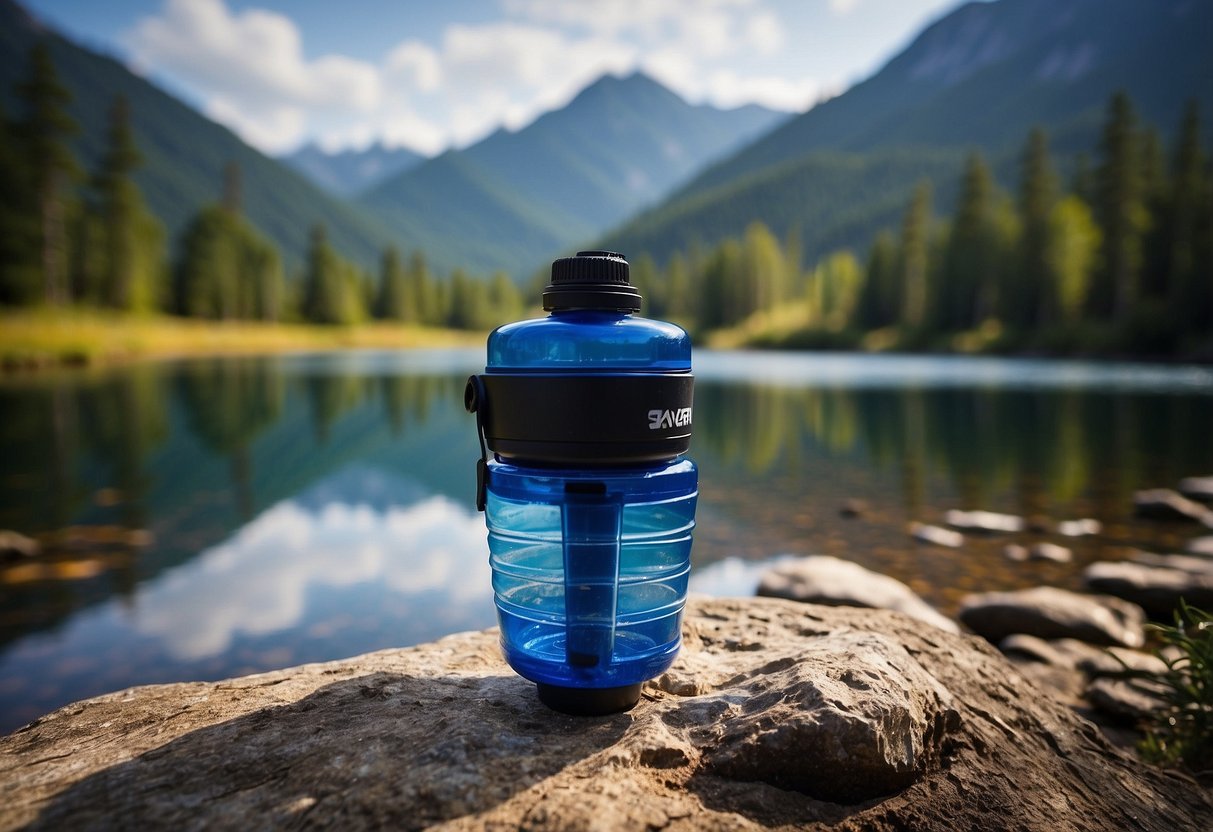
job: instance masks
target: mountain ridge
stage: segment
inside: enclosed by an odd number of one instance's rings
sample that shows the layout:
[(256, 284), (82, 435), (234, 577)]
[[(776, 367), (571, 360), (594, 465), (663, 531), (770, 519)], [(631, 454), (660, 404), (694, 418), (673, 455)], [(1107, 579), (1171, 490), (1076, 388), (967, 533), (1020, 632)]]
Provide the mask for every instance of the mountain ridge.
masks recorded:
[[(878, 71), (840, 95), (788, 120), (736, 153), (708, 167), (662, 202), (603, 236), (596, 244), (637, 254), (645, 251), (661, 261), (692, 239), (708, 245), (725, 236), (739, 236), (749, 220), (763, 220), (778, 234), (799, 231), (807, 263), (828, 252), (833, 241), (860, 248), (898, 216), (870, 199), (871, 183), (858, 176), (849, 187), (836, 182), (833, 212), (848, 219), (843, 224), (821, 210), (801, 211), (796, 205), (810, 201), (794, 188), (816, 188), (811, 175), (834, 153), (871, 156), (875, 165), (899, 160), (900, 172), (886, 170), (885, 187), (877, 201), (905, 204), (916, 181), (924, 176), (935, 183), (937, 210), (949, 211), (964, 154), (976, 149), (985, 153), (1003, 185), (1013, 185), (1019, 152), (1030, 128), (1040, 123), (1049, 133), (1052, 153), (1064, 169), (1078, 151), (1094, 151), (1108, 98), (1118, 89), (1127, 89), (1142, 119), (1168, 134), (1176, 129), (1185, 99), (1196, 96), (1207, 115), (1213, 108), (1213, 56), (1213, 5), (1179, 0), (1000, 0), (961, 5), (927, 27)], [(782, 169), (788, 186), (780, 190), (767, 173)], [(952, 153), (957, 160), (950, 169), (940, 165), (940, 154)], [(925, 155), (915, 162), (914, 149)]]

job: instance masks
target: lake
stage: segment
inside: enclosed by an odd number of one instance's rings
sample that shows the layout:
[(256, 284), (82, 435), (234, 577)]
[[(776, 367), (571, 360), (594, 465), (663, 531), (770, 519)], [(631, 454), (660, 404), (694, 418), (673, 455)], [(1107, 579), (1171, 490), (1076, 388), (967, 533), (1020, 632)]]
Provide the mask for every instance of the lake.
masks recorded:
[[(0, 562), (0, 732), (7, 732), (63, 703), (137, 684), (215, 679), (411, 644), (494, 623), (483, 518), (474, 509), (475, 422), (461, 407), (464, 380), (483, 365), (482, 349), (396, 352), (355, 352), (144, 363), (101, 370), (48, 372), (0, 379), (0, 526), (38, 538), (43, 555)], [(760, 564), (783, 555), (831, 553), (897, 577), (949, 615), (966, 592), (1049, 584), (1078, 588), (1082, 566), (1135, 549), (1178, 550), (1192, 529), (1141, 522), (1132, 517), (1132, 491), (1213, 473), (1213, 368), (978, 358), (696, 351), (695, 435), (691, 453), (702, 473), (691, 588), (719, 594), (752, 593)], [(937, 522), (951, 508), (982, 508), (1056, 520), (1094, 517), (1105, 525), (1099, 536), (1072, 539), (1040, 534), (969, 538), (957, 551), (915, 543), (904, 530), (910, 521)], [(1002, 557), (1005, 544), (1047, 539), (1073, 547), (1074, 563), (1014, 563)], [(863, 500), (868, 509), (856, 519), (839, 512), (847, 500)]]

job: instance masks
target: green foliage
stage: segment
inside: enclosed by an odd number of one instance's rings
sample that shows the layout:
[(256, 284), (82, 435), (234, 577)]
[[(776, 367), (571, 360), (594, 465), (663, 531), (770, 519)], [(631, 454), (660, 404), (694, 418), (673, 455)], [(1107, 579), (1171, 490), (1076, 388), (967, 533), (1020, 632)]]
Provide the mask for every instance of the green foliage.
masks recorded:
[(1102, 162), (1096, 173), (1096, 213), (1103, 232), (1102, 267), (1098, 273), (1094, 299), (1095, 311), (1107, 317), (1126, 318), (1139, 298), (1143, 255), (1143, 240), (1149, 221), (1145, 200), (1145, 185), (1143, 180), (1141, 142), (1132, 105), (1125, 93), (1119, 91), (1111, 101), (1101, 140)]
[(284, 283), (281, 263), (276, 249), (245, 221), (219, 205), (212, 205), (200, 212), (184, 233), (174, 279), (173, 306), (178, 313), (202, 318), (279, 320), (284, 311)]
[[(94, 181), (97, 198), (92, 211), (96, 216), (99, 230), (99, 265), (94, 272), (88, 265), (85, 272), (93, 272), (98, 280), (90, 279), (91, 273), (81, 282), (90, 290), (91, 300), (120, 309), (150, 311), (160, 305), (164, 250), (164, 233), (159, 221), (146, 210), (141, 193), (131, 176), (143, 158), (135, 146), (130, 124), (129, 102), (119, 95), (112, 104), (108, 146)], [(87, 255), (77, 261), (87, 262)]]
[(31, 205), (27, 207), (38, 218), (37, 241), (37, 258), (42, 277), (45, 297), (48, 303), (63, 304), (70, 300), (70, 288), (67, 282), (68, 245), (67, 230), (71, 181), (80, 173), (79, 165), (68, 141), (79, 131), (78, 123), (66, 112), (72, 93), (60, 80), (46, 42), (40, 42), (31, 50), (26, 78), (16, 89), (23, 106), (23, 119), (16, 124), (25, 162), (29, 166)]
[(1020, 183), (1017, 203), (1021, 235), (1017, 261), (1019, 292), (1010, 296), (1014, 309), (1007, 309), (1012, 322), (1022, 326), (1044, 323), (1056, 317), (1050, 290), (1053, 283), (1050, 265), (1050, 220), (1059, 197), (1057, 178), (1049, 158), (1047, 138), (1042, 128), (1032, 128), (1022, 155)]
[(920, 329), (926, 324), (929, 300), (928, 273), (929, 241), (931, 217), (931, 185), (923, 180), (916, 188), (902, 223), (897, 272), (902, 289), (901, 322), (911, 329)]
[(1096, 258), (1102, 235), (1087, 205), (1077, 195), (1070, 195), (1059, 201), (1049, 213), (1044, 257), (1047, 298), (1048, 309), (1056, 309), (1056, 318), (1069, 326), (1079, 322), (1086, 305)]
[(377, 318), (401, 322), (415, 322), (417, 318), (415, 300), (410, 297), (407, 277), (400, 261), (399, 253), (395, 247), (388, 247), (383, 256), (378, 291), (374, 305), (374, 313)]
[(340, 257), (328, 242), (327, 233), (323, 225), (315, 225), (311, 233), (311, 242), (306, 263), (303, 288), (302, 313), (305, 319), (314, 323), (348, 325), (357, 323), (365, 317), (364, 299), (359, 284), (359, 275), (354, 266)]
[(1151, 625), (1165, 646), (1158, 653), (1168, 668), (1160, 675), (1147, 677), (1160, 684), (1166, 707), (1156, 714), (1140, 747), (1143, 756), (1152, 761), (1168, 765), (1181, 764), (1193, 771), (1206, 773), (1213, 769), (1213, 615), (1188, 605), (1181, 599), (1180, 606), (1174, 613), (1174, 626)]

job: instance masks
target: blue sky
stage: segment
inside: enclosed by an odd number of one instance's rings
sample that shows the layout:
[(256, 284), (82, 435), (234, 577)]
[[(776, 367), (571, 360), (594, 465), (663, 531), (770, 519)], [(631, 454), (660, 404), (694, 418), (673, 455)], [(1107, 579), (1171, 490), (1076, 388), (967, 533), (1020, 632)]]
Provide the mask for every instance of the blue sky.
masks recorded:
[(312, 140), (331, 150), (381, 141), (430, 153), (471, 143), (500, 126), (518, 129), (542, 112), (561, 106), (599, 75), (643, 70), (691, 101), (727, 107), (753, 102), (797, 112), (867, 76), (900, 50), (918, 30), (956, 5), (958, 0), (447, 0), (433, 3), (362, 0), (22, 0), (39, 17), (85, 45), (113, 54), (268, 153), (284, 153)]

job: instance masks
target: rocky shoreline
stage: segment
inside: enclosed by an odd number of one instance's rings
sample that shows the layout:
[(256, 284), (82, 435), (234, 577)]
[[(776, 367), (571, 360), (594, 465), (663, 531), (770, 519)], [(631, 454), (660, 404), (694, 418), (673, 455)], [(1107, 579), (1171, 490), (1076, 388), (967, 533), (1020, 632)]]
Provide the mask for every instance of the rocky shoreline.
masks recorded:
[[(581, 719), (548, 711), (500, 658), (495, 630), (458, 634), (426, 645), (223, 681), (144, 686), (68, 705), (0, 740), (0, 828), (240, 828), (273, 826), (362, 828), (695, 829), (819, 828), (850, 830), (1092, 829), (1198, 829), (1213, 816), (1213, 792), (1184, 773), (1155, 768), (1135, 757), (1133, 726), (1160, 703), (1149, 683), (1124, 677), (1125, 668), (1156, 674), (1163, 660), (1144, 650), (1147, 615), (1171, 609), (1181, 594), (1196, 603), (1213, 583), (1208, 535), (1194, 539), (1184, 555), (1135, 554), (1128, 561), (1093, 564), (1085, 572), (1088, 594), (1046, 587), (965, 597), (958, 617), (971, 636), (897, 580), (831, 556), (783, 560), (762, 578), (758, 599), (691, 598), (684, 625), (684, 649), (671, 671), (645, 686), (641, 703), (627, 714)], [(1137, 508), (1159, 522), (1209, 523), (1202, 503), (1152, 492)], [(1030, 522), (983, 512), (949, 515), (950, 533), (1008, 534), (1028, 527)], [(911, 533), (940, 546), (955, 542), (917, 526)], [(1074, 533), (1092, 533), (1081, 521), (1071, 521)]]
[(641, 703), (629, 713), (592, 719), (561, 716), (539, 705), (531, 685), (510, 672), (500, 659), (494, 631), (455, 635), (427, 645), (225, 681), (140, 687), (65, 707), (0, 741), (0, 826), (5, 829), (293, 827), (390, 828), (567, 828), (753, 829), (777, 826), (854, 830), (1089, 829), (1195, 829), (1213, 815), (1213, 797), (1187, 776), (1144, 765), (1062, 701), (1027, 678), (982, 638), (955, 634), (896, 612), (805, 604), (777, 599), (692, 599), (685, 619), (685, 647), (672, 671), (646, 686)]

